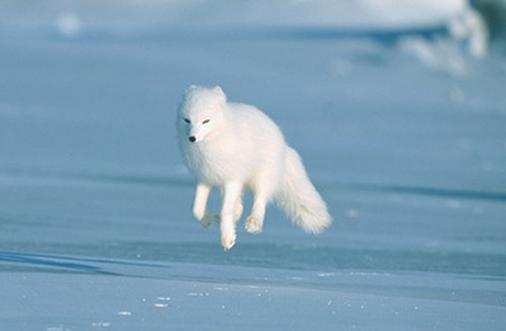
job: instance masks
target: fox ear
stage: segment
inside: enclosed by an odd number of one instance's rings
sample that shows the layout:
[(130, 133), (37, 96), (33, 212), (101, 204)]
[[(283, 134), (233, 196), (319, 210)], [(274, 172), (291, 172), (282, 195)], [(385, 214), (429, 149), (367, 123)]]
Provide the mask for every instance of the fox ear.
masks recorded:
[(226, 100), (226, 97), (224, 92), (220, 86), (215, 86), (213, 89), (213, 90), (217, 95), (221, 97), (225, 100)]

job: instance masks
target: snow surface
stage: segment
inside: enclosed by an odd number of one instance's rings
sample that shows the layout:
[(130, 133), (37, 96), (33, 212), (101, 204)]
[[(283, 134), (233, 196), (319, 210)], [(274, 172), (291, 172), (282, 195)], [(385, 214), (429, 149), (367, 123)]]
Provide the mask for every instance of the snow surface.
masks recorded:
[(60, 15), (81, 17), (84, 24), (90, 27), (100, 27), (110, 29), (126, 29), (150, 26), (184, 26), (189, 27), (202, 26), (215, 27), (220, 25), (265, 26), (334, 26), (363, 28), (367, 27), (384, 28), (429, 26), (436, 24), (444, 24), (460, 15), (467, 13), (470, 7), (468, 0), (411, 0), (407, 1), (385, 0), (264, 0), (249, 1), (241, 0), (232, 2), (227, 0), (204, 1), (198, 0), (155, 0), (147, 1), (133, 0), (103, 1), (99, 0), (73, 1), (50, 0), (42, 2), (35, 0), (26, 0), (21, 3), (14, 0), (5, 0), (0, 16), (2, 20), (1, 25), (23, 27), (44, 26)]
[[(406, 36), (420, 41), (435, 61), (426, 63), (402, 41), (393, 44), (381, 38), (354, 38), (313, 34), (276, 34), (211, 36), (201, 31), (175, 30), (158, 27), (126, 34), (86, 33), (87, 22), (66, 7), (53, 20), (71, 33), (67, 37), (49, 29), (0, 31), (0, 330), (13, 330), (347, 330), (505, 330), (506, 324), (506, 67), (503, 56), (493, 53), (480, 60), (419, 35)], [(281, 126), (289, 143), (301, 153), (310, 175), (327, 202), (335, 221), (327, 233), (313, 237), (292, 226), (279, 210), (269, 208), (263, 234), (253, 237), (240, 228), (236, 247), (226, 254), (220, 249), (218, 228), (203, 229), (190, 215), (194, 182), (182, 165), (175, 140), (174, 113), (184, 88), (190, 84), (221, 84), (231, 100), (252, 103), (264, 110)], [(217, 209), (218, 201), (214, 197), (210, 208)]]

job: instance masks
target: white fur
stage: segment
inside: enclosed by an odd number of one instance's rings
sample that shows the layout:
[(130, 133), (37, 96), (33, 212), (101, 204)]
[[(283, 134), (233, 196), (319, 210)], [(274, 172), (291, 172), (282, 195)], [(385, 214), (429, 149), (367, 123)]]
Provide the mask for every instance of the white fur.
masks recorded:
[[(246, 230), (251, 233), (260, 233), (262, 229), (266, 206), (269, 201), (274, 200), (284, 209), (294, 222), (308, 232), (318, 233), (326, 229), (332, 221), (324, 202), (308, 178), (302, 162), (297, 152), (286, 144), (280, 130), (270, 118), (253, 106), (228, 102), (224, 93), (220, 87), (206, 88), (191, 85), (186, 91), (177, 116), (177, 123), (179, 143), (186, 165), (198, 180), (193, 209), (194, 216), (206, 226), (216, 220), (220, 220), (221, 242), (226, 251), (235, 244), (236, 237), (235, 226), (243, 211), (242, 196), (244, 189), (250, 189), (255, 195), (252, 210), (246, 221)], [(223, 199), (220, 217), (209, 214), (206, 210), (207, 201), (212, 187), (217, 187), (221, 191)], [(194, 137), (196, 141), (190, 142), (189, 137)]]

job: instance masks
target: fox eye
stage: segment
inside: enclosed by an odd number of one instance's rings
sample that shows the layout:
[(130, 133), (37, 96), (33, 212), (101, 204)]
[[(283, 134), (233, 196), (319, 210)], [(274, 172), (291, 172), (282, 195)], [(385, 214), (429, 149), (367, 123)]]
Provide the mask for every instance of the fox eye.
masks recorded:
[(202, 124), (205, 124), (210, 122), (210, 119), (207, 119), (203, 121)]
[(184, 117), (184, 121), (187, 123), (191, 123), (191, 121), (189, 119), (185, 118)]

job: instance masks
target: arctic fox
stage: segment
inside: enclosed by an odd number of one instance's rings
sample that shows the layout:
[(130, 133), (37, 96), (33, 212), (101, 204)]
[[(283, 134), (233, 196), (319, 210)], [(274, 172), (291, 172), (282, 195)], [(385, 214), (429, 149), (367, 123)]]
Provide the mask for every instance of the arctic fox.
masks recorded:
[[(266, 206), (269, 201), (274, 200), (282, 207), (293, 221), (307, 232), (318, 233), (330, 226), (331, 219), (325, 203), (308, 178), (301, 159), (296, 151), (287, 145), (279, 128), (270, 118), (254, 106), (228, 102), (222, 89), (218, 86), (211, 88), (191, 85), (186, 91), (178, 110), (177, 119), (178, 136), (180, 149), (187, 167), (198, 179), (193, 207), (193, 214), (206, 228), (215, 220), (220, 220), (221, 242), (225, 252), (234, 246), (236, 239), (235, 227), (243, 212), (242, 195), (244, 190), (249, 189), (255, 194), (251, 213), (246, 219), (245, 228), (249, 233), (256, 234), (262, 231)], [(213, 216), (206, 211), (207, 201), (212, 187), (217, 187), (222, 193), (222, 208), (219, 216)]]

